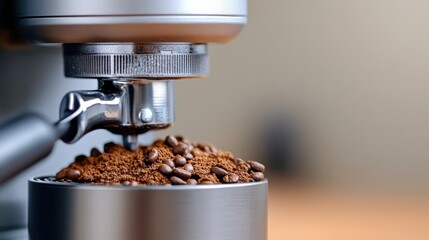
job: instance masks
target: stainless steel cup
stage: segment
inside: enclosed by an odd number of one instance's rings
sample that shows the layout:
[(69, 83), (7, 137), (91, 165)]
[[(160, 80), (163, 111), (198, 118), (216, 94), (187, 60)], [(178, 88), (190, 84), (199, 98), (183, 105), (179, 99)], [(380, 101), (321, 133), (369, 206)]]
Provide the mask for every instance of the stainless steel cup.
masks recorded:
[(267, 199), (268, 181), (254, 183), (184, 186), (152, 186), (142, 187), (108, 186), (56, 182), (49, 177), (30, 178), (29, 185), (29, 232), (31, 240), (171, 240), (267, 240)]

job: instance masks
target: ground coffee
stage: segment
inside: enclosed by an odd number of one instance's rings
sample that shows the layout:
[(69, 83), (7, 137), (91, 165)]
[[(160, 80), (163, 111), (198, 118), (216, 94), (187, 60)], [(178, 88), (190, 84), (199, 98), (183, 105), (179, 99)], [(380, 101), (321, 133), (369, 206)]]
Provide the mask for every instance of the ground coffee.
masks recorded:
[(85, 183), (141, 186), (139, 185), (183, 185), (233, 183), (242, 183), (260, 181), (264, 179), (264, 165), (255, 161), (245, 161), (234, 156), (231, 152), (221, 151), (209, 144), (195, 144), (182, 137), (167, 136), (165, 140), (158, 140), (149, 146), (142, 146), (134, 151), (130, 151), (119, 145), (110, 142), (104, 146), (104, 154), (95, 148), (91, 150), (90, 156), (78, 156), (73, 163), (56, 174), (56, 179), (60, 181)]

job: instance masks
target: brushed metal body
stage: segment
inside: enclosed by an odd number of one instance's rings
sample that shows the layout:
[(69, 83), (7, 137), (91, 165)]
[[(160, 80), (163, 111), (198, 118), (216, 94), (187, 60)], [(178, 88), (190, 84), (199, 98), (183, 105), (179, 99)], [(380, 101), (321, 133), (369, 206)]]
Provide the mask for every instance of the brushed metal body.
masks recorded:
[(103, 186), (63, 183), (48, 181), (43, 178), (30, 179), (29, 186), (29, 232), (31, 240), (166, 240), (170, 239), (179, 240), (267, 240), (267, 199), (268, 181), (255, 183), (237, 184), (183, 186), (151, 186), (143, 187)]
[(190, 42), (197, 43), (220, 42), (227, 42), (233, 39), (241, 30), (247, 21), (247, 0), (122, 0), (19, 0), (17, 15), (19, 19), (18, 23), (25, 38), (31, 42), (40, 43), (77, 43), (100, 42)]

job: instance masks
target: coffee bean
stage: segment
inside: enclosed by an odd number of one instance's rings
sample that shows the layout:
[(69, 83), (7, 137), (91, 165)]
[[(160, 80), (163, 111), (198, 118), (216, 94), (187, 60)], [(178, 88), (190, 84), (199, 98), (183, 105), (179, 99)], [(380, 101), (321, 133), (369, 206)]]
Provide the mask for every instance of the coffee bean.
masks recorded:
[(173, 168), (175, 167), (175, 165), (173, 161), (174, 160), (168, 159), (170, 160), (166, 160), (165, 163), (166, 164), (170, 167)]
[(113, 151), (113, 148), (117, 145), (113, 142), (109, 142), (105, 144), (104, 147), (104, 152), (107, 153)]
[(158, 171), (165, 175), (168, 175), (172, 173), (173, 171), (173, 170), (170, 166), (166, 164), (162, 164), (158, 169)]
[(211, 152), (213, 153), (218, 151), (216, 147), (212, 145), (208, 144), (209, 147)]
[(66, 178), (66, 171), (68, 171), (64, 169), (62, 170), (56, 174), (55, 178), (58, 180)]
[(249, 171), (250, 173), (251, 167), (252, 166), (248, 163), (247, 162), (244, 166), (246, 167), (248, 173)]
[(178, 155), (174, 158), (174, 162), (175, 166), (182, 166), (186, 164), (187, 162), (185, 158), (179, 155)]
[(73, 181), (77, 180), (80, 177), (81, 173), (79, 170), (72, 169), (68, 169), (70, 170), (67, 170), (65, 174), (67, 178)]
[(185, 180), (189, 179), (192, 175), (192, 173), (191, 172), (184, 169), (175, 168), (173, 171), (173, 174), (178, 177), (179, 177), (184, 180)]
[(171, 135), (170, 135), (166, 137), (165, 142), (168, 146), (173, 147), (175, 147), (179, 143), (177, 139), (175, 139), (177, 138)]
[(173, 153), (176, 155), (182, 155), (182, 156), (186, 154), (188, 150), (188, 148), (187, 144), (184, 143), (180, 143), (176, 145), (173, 149)]
[(197, 180), (193, 179), (189, 179), (185, 182), (189, 185), (196, 185), (197, 184)]
[(156, 186), (157, 185), (156, 181), (152, 180), (148, 180), (146, 183), (147, 185), (152, 186)]
[(238, 165), (245, 164), (245, 161), (240, 158), (235, 158), (234, 161), (235, 164)]
[(185, 141), (186, 140), (184, 136), (178, 135), (176, 135), (175, 138), (180, 142), (181, 141)]
[(239, 176), (236, 174), (232, 174), (234, 173), (226, 175), (222, 178), (222, 179), (224, 183), (237, 183), (239, 180)]
[(189, 160), (193, 159), (194, 156), (190, 153), (189, 152), (184, 155), (185, 159)]
[(188, 171), (190, 172), (194, 171), (194, 167), (190, 164), (185, 164), (183, 168)]
[(264, 174), (261, 172), (255, 172), (251, 174), (251, 177), (256, 181), (260, 181), (264, 180)]
[(154, 148), (153, 148), (149, 150), (148, 156), (147, 160), (148, 158), (148, 161), (154, 163), (158, 158), (158, 150)]
[(120, 183), (125, 186), (130, 186), (132, 183), (129, 181), (124, 181)]
[(212, 152), (209, 146), (205, 145), (202, 147), (202, 150), (207, 153), (212, 153)]
[(253, 170), (257, 172), (264, 172), (265, 170), (265, 166), (262, 164), (258, 162), (254, 161), (248, 161), (248, 162), (250, 165), (252, 169)]
[(228, 172), (222, 168), (218, 167), (215, 167), (211, 168), (210, 172), (215, 174), (218, 178), (222, 178), (228, 174)]
[(132, 181), (131, 184), (131, 186), (140, 186), (141, 184), (140, 183), (136, 181)]
[(97, 157), (101, 155), (101, 152), (96, 148), (92, 148), (90, 152), (90, 156), (93, 157)]
[(194, 150), (194, 146), (190, 143), (186, 143), (188, 146), (188, 152), (192, 152)]
[(201, 182), (200, 183), (200, 184), (207, 185), (213, 184), (213, 182), (209, 180), (205, 180)]
[(170, 176), (170, 180), (173, 185), (186, 185), (186, 182), (180, 178), (175, 176), (172, 176), (171, 178)]
[(75, 162), (80, 162), (86, 159), (87, 157), (84, 155), (79, 155), (75, 158)]

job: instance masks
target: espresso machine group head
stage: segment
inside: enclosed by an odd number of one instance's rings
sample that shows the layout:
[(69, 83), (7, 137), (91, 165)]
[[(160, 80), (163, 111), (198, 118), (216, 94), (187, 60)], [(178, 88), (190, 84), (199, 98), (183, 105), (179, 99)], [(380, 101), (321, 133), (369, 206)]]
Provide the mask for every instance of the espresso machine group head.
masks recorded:
[[(98, 90), (74, 91), (66, 94), (61, 104), (59, 121), (53, 125), (37, 115), (29, 114), (16, 118), (0, 127), (0, 184), (27, 167), (49, 154), (56, 140), (61, 139), (67, 143), (74, 143), (87, 133), (96, 129), (106, 129), (113, 133), (122, 135), (124, 144), (129, 150), (137, 147), (137, 136), (151, 130), (168, 128), (174, 121), (174, 80), (207, 77), (209, 70), (207, 43), (225, 43), (233, 39), (247, 22), (247, 0), (57, 0), (16, 0), (15, 25), (23, 39), (27, 42), (38, 45), (62, 44), (65, 76), (73, 78), (96, 79), (98, 83)], [(30, 150), (33, 154), (27, 154)]]

